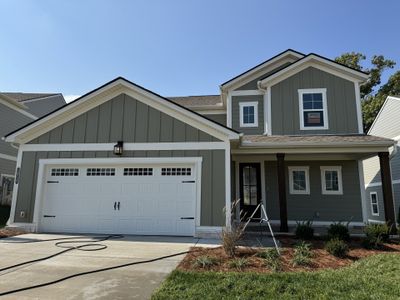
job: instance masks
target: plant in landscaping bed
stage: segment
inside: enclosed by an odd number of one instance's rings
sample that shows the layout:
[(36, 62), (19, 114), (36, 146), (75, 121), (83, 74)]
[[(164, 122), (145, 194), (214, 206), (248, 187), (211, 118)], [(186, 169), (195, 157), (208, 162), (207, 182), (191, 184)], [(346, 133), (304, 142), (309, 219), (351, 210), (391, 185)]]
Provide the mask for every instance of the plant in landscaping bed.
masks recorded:
[(328, 252), (336, 257), (340, 257), (341, 258), (345, 257), (348, 253), (349, 252), (349, 248), (346, 242), (341, 239), (337, 238), (335, 238), (330, 240), (325, 244), (325, 248)]
[(383, 244), (389, 241), (389, 238), (390, 228), (386, 223), (382, 224), (376, 223), (370, 223), (372, 224), (367, 224), (364, 228), (364, 232), (366, 236), (363, 239), (362, 244), (365, 248), (369, 249), (374, 248), (372, 249), (377, 249), (382, 248)]
[(272, 270), (276, 272), (281, 270), (282, 268), (282, 264), (280, 255), (277, 250), (278, 249), (272, 248), (268, 249), (266, 249), (262, 251), (257, 253), (257, 256), (263, 258), (264, 260), (265, 265)]
[(242, 239), (244, 232), (243, 226), (241, 225), (236, 225), (238, 226), (233, 226), (230, 230), (224, 228), (222, 231), (221, 237), (222, 241), (222, 245), (225, 252), (229, 257), (234, 257), (238, 246), (239, 241)]
[(218, 265), (219, 261), (217, 258), (205, 255), (197, 257), (194, 261), (193, 264), (193, 265), (195, 268), (199, 268), (208, 269), (212, 267), (213, 266)]
[(230, 268), (234, 268), (241, 271), (242, 270), (247, 266), (249, 265), (249, 262), (247, 258), (235, 258), (229, 262), (229, 266)]
[(309, 240), (313, 238), (314, 234), (314, 230), (312, 227), (312, 221), (306, 221), (302, 222), (297, 222), (297, 226), (295, 232), (297, 238), (304, 240)]
[(307, 266), (311, 264), (312, 253), (311, 246), (311, 245), (302, 241), (294, 247), (294, 253), (292, 261), (294, 266)]
[(327, 232), (328, 238), (329, 240), (334, 239), (336, 238), (344, 241), (348, 241), (350, 238), (350, 236), (348, 228), (348, 224), (346, 225), (345, 225), (340, 222), (336, 223), (334, 223), (330, 225)]

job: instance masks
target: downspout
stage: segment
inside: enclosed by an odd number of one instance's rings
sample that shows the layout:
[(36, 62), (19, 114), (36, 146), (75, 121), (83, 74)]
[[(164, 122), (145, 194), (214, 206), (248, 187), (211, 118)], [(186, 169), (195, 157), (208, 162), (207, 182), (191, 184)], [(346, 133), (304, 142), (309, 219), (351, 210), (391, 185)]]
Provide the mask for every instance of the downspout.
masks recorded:
[[(261, 84), (261, 81), (258, 81), (257, 84), (258, 91), (259, 90), (263, 92), (263, 98), (264, 106), (263, 104), (264, 110), (263, 112), (264, 116), (264, 131), (263, 135), (268, 135), (268, 129), (266, 125), (267, 119), (267, 98), (266, 100), (267, 94), (267, 89), (263, 88)], [(268, 121), (268, 125), (270, 125), (269, 123)]]

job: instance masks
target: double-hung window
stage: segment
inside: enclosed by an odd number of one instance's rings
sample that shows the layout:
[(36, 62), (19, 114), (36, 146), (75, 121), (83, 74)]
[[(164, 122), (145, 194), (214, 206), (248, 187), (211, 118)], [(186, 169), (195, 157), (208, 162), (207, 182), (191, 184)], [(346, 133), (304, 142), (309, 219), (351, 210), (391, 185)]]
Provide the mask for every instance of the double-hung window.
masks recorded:
[(309, 179), (309, 167), (307, 166), (295, 166), (297, 167), (292, 166), (294, 167), (289, 167), (289, 186), (290, 194), (310, 194)]
[(328, 114), (327, 109), (326, 88), (322, 88), (318, 89), (298, 89), (299, 98), (300, 130), (321, 130), (328, 129)]
[(379, 210), (378, 199), (377, 192), (370, 192), (371, 210), (372, 215), (375, 216), (379, 216)]
[(240, 127), (258, 127), (258, 102), (239, 102)]
[(321, 166), (321, 176), (322, 190), (322, 194), (340, 195), (343, 194), (342, 174), (341, 167), (342, 166)]

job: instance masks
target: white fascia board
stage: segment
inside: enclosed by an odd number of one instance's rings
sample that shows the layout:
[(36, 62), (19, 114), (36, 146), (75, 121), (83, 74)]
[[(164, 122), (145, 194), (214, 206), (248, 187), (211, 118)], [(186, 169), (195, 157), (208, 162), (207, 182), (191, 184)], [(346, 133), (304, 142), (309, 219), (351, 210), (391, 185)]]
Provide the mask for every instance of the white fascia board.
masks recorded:
[(2, 98), (0, 98), (0, 103), (12, 109), (17, 112), (30, 118), (33, 120), (39, 119), (36, 116), (26, 111), (26, 107), (25, 105), (21, 105), (16, 101), (10, 102), (12, 101), (5, 100)]
[(274, 58), (255, 68), (250, 71), (246, 72), (233, 80), (229, 82), (225, 85), (220, 86), (221, 91), (232, 90), (253, 80), (254, 80), (261, 75), (263, 75), (259, 73), (266, 73), (272, 70), (276, 64), (282, 60), (281, 64), (288, 62), (292, 62), (296, 60), (289, 57), (292, 57), (290, 56), (300, 59), (305, 56), (295, 52), (289, 50)]
[(385, 141), (365, 142), (339, 143), (321, 143), (299, 142), (287, 142), (283, 143), (269, 142), (255, 142), (243, 141), (242, 144), (243, 147), (259, 147), (274, 148), (295, 147), (304, 148), (325, 147), (329, 148), (338, 147), (347, 147), (351, 148), (356, 147), (381, 147), (379, 146), (391, 147), (396, 143), (394, 142)]
[(272, 75), (260, 81), (260, 85), (264, 88), (267, 86), (272, 86), (285, 79), (292, 76), (297, 73), (309, 67), (314, 67), (321, 70), (326, 72), (353, 82), (362, 82), (368, 79), (369, 75), (365, 74), (359, 72), (324, 59), (315, 55), (311, 55), (306, 58), (300, 60), (294, 63)]
[[(170, 143), (166, 142), (164, 143), (124, 143), (123, 146), (124, 151), (158, 150), (158, 151), (165, 150), (224, 150), (230, 145), (225, 142), (184, 142)], [(113, 151), (115, 143), (74, 143), (70, 144), (24, 144), (19, 147), (24, 152), (49, 151)]]
[(122, 93), (124, 93), (143, 103), (163, 112), (181, 121), (199, 129), (219, 139), (226, 141), (239, 138), (239, 134), (235, 132), (202, 117), (188, 110), (147, 91), (122, 79), (118, 79), (95, 91), (77, 101), (70, 104), (48, 116), (14, 133), (5, 139), (9, 142), (16, 142), (22, 144), (26, 143), (43, 134), (53, 129), (102, 104), (108, 101)]

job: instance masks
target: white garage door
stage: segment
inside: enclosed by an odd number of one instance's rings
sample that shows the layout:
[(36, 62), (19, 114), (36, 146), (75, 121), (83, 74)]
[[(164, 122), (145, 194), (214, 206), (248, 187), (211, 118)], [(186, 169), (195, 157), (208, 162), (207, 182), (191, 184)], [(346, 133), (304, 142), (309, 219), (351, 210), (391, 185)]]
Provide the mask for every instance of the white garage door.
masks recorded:
[(41, 214), (40, 230), (46, 232), (97, 233), (109, 233), (155, 235), (173, 235), (194, 236), (195, 225), (196, 187), (195, 165), (148, 165), (89, 165), (85, 166), (73, 165), (47, 165)]

